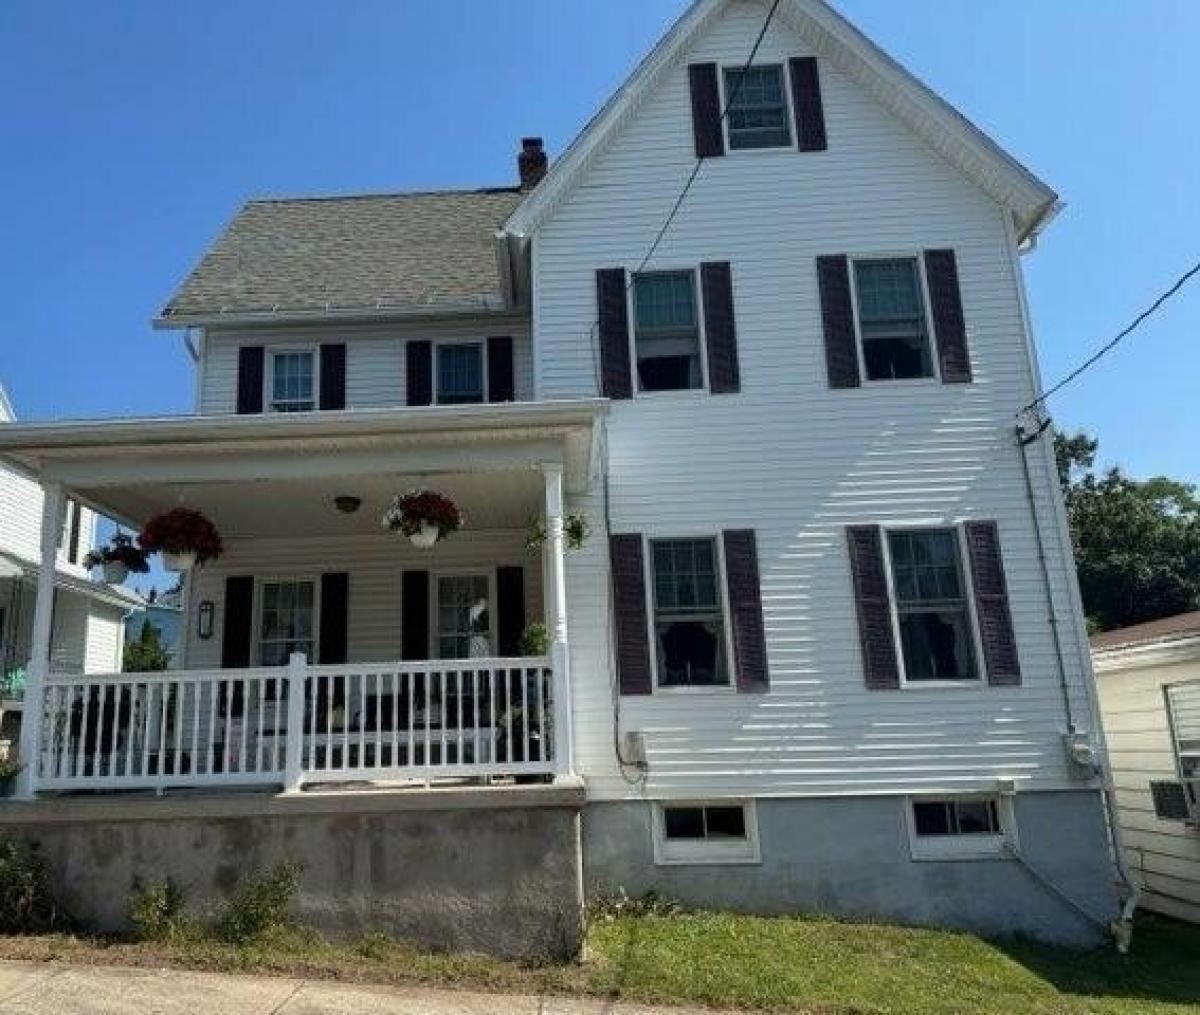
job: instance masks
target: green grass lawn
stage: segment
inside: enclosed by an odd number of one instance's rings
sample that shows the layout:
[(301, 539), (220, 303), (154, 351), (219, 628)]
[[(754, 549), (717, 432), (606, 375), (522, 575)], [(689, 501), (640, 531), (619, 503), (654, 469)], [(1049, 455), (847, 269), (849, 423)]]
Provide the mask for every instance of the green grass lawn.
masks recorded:
[(623, 916), (594, 923), (588, 935), (588, 958), (578, 966), (525, 966), (477, 956), (431, 954), (376, 936), (353, 943), (332, 943), (304, 930), (275, 931), (253, 944), (232, 945), (201, 939), (169, 944), (138, 944), (57, 935), (0, 938), (0, 958), (187, 967), (241, 972), (256, 971), (326, 978), (506, 991), (589, 994), (639, 1001), (830, 1013), (966, 1013), (1009, 1015), (1028, 1013), (1200, 1013), (1200, 928), (1152, 918), (1141, 919), (1130, 955), (1121, 956), (1111, 949), (1085, 953), (1022, 942), (989, 942), (964, 934), (808, 918), (755, 918), (714, 912), (671, 916)]

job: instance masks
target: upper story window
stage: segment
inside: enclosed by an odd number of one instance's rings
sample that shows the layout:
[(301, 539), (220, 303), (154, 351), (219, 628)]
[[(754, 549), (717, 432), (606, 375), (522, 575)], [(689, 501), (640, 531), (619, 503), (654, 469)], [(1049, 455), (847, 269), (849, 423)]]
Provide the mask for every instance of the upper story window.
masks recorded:
[(281, 666), (287, 664), (292, 653), (301, 651), (310, 661), (315, 659), (315, 642), (316, 586), (314, 581), (308, 579), (264, 581), (261, 586), (258, 651), (259, 666)]
[(639, 391), (699, 389), (704, 385), (700, 351), (700, 337), (696, 301), (694, 272), (689, 271), (638, 273), (634, 278), (633, 294), (635, 327), (634, 336)]
[(888, 533), (888, 548), (906, 682), (977, 679), (972, 620), (966, 592), (957, 531), (951, 528), (892, 531)]
[(436, 399), (439, 404), (456, 404), (479, 403), (484, 402), (484, 355), (482, 343), (477, 342), (457, 343), (440, 343), (436, 345), (436, 370), (437, 386)]
[(651, 547), (655, 642), (658, 686), (665, 687), (725, 685), (729, 683), (724, 619), (716, 542), (712, 538), (653, 540)]
[(268, 360), (270, 368), (267, 380), (268, 402), (269, 410), (277, 412), (311, 411), (315, 408), (316, 374), (316, 354), (312, 349), (274, 351), (269, 354)]
[(746, 68), (726, 68), (724, 74), (729, 148), (733, 150), (791, 146), (792, 142), (782, 65), (772, 65)]
[(934, 377), (934, 371), (922, 278), (918, 259), (914, 257), (854, 260), (854, 273), (858, 327), (866, 378), (870, 380), (884, 380)]

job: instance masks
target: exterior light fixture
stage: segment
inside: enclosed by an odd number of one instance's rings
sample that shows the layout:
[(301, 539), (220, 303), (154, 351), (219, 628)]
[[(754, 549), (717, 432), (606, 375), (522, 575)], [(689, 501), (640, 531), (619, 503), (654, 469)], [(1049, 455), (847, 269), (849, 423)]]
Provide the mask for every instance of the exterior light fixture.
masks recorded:
[(211, 638), (213, 633), (215, 609), (213, 601), (205, 600), (198, 605), (198, 638), (205, 640)]
[(360, 497), (349, 495), (339, 495), (334, 497), (334, 504), (338, 511), (345, 514), (352, 514), (358, 511), (361, 506), (362, 501)]

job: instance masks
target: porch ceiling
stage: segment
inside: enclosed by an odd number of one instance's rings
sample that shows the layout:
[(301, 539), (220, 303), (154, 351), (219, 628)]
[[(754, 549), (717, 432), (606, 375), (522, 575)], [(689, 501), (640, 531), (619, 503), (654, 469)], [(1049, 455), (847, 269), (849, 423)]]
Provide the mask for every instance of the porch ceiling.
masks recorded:
[[(81, 497), (134, 526), (158, 511), (182, 505), (198, 509), (212, 520), (225, 539), (288, 537), (330, 537), (381, 533), (381, 516), (394, 494), (424, 485), (449, 495), (466, 515), (465, 531), (524, 528), (543, 513), (544, 482), (540, 472), (531, 469), (427, 476), (384, 473), (369, 475), (323, 476), (315, 479), (255, 480), (230, 482), (145, 484), (79, 489)], [(361, 498), (361, 507), (351, 514), (338, 510), (333, 498), (344, 495)]]
[[(540, 508), (541, 464), (561, 464), (568, 492), (587, 488), (597, 441), (596, 421), (607, 408), (602, 399), (499, 405), (409, 408), (264, 416), (201, 416), (184, 418), (0, 425), (0, 458), (41, 480), (62, 483), (74, 496), (102, 512), (134, 525), (161, 508), (185, 504), (207, 512), (232, 535), (325, 533), (375, 530), (383, 507), (393, 494), (421, 484), (442, 489), (456, 497), (478, 527), (524, 526), (532, 508)], [(340, 515), (332, 506), (332, 497), (343, 494), (362, 497), (364, 507), (355, 515)]]

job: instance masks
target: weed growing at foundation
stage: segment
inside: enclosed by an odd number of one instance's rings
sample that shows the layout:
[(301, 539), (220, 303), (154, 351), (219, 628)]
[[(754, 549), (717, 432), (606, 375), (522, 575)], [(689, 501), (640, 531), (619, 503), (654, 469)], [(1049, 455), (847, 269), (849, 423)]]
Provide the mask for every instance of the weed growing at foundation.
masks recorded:
[(12, 838), (0, 836), (0, 933), (9, 934), (42, 933), (66, 928), (71, 922), (55, 898), (44, 859), (35, 845), (28, 845)]
[(260, 871), (244, 879), (237, 887), (215, 920), (212, 930), (213, 936), (224, 942), (237, 944), (255, 940), (269, 931), (287, 926), (291, 923), (290, 910), (298, 892), (302, 866), (297, 862), (289, 860), (280, 863), (268, 871)]
[(136, 881), (128, 905), (128, 916), (135, 938), (140, 941), (165, 942), (176, 942), (193, 935), (195, 928), (185, 912), (185, 892), (182, 886), (172, 878), (162, 880)]

